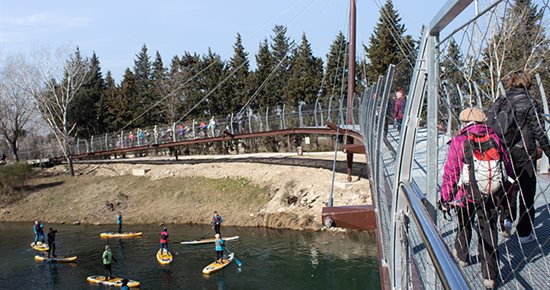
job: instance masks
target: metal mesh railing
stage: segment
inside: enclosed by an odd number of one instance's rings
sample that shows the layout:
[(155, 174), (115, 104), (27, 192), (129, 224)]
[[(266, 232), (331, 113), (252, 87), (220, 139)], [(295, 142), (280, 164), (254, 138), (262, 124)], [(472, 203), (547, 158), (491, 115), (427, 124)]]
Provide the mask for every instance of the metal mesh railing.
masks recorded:
[[(548, 25), (548, 1), (479, 1), (479, 12), (470, 14), (471, 20), (461, 23), (453, 23), (455, 16), (468, 14), (470, 1), (449, 1), (428, 27), (421, 43), (407, 103), (407, 111), (397, 152), (393, 196), (390, 260), (393, 287), (414, 287), (416, 282), (426, 288), (438, 288), (444, 285), (441, 275), (436, 271), (434, 255), (426, 251), (427, 244), (418, 225), (410, 222), (411, 208), (398, 184), (414, 183), (423, 196), (426, 213), (437, 227), (437, 236), (445, 242), (448, 253), (453, 253), (455, 262), (461, 267), (462, 276), (471, 287), (532, 288), (546, 289), (550, 286), (547, 278), (550, 273), (548, 253), (550, 230), (544, 226), (550, 221), (548, 195), (550, 185), (545, 162), (537, 160), (537, 152), (550, 153), (548, 142), (548, 125), (545, 116), (548, 104), (544, 90), (550, 83), (548, 71), (549, 52)], [(486, 194), (471, 186), (472, 182), (465, 181), (464, 175), (481, 174), (482, 169), (468, 170), (469, 154), (481, 154), (481, 136), (492, 136), (486, 126), (472, 124), (474, 117), (460, 118), (460, 113), (466, 108), (475, 108), (488, 113), (499, 99), (510, 99), (514, 109), (512, 127), (521, 128), (511, 141), (506, 136), (496, 137), (503, 146), (500, 154), (510, 157), (513, 165), (504, 171), (514, 183), (495, 186), (494, 194)], [(442, 205), (452, 208), (448, 217), (438, 210), (436, 202), (443, 196)], [(410, 258), (411, 268), (405, 265), (404, 256)], [(473, 177), (477, 184), (483, 184), (484, 179)], [(532, 86), (527, 86), (528, 76), (532, 77)]]

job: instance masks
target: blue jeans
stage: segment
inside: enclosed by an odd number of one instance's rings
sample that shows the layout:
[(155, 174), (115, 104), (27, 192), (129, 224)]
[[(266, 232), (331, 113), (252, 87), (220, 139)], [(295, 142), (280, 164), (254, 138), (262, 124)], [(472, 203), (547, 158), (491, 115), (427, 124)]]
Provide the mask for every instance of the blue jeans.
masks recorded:
[(45, 237), (43, 232), (37, 233), (39, 232), (35, 233), (35, 239), (34, 241), (35, 243), (40, 239), (42, 243), (45, 243)]

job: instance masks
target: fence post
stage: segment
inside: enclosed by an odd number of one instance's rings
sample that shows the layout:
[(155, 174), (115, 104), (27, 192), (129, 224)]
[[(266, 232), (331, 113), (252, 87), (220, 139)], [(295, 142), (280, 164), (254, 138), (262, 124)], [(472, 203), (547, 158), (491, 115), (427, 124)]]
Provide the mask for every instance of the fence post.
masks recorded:
[(281, 129), (286, 129), (286, 125), (285, 112), (285, 108), (286, 104), (283, 104), (282, 108), (282, 112), (283, 128)]
[[(304, 117), (302, 115), (302, 106), (306, 104), (305, 103), (304, 101), (299, 101), (298, 104), (298, 120), (300, 120), (300, 128), (304, 127)], [(316, 120), (317, 122), (317, 119)]]
[(194, 140), (196, 138), (195, 129), (195, 119), (193, 119), (192, 122), (192, 134)]
[[(539, 86), (539, 88), (543, 105), (543, 111), (545, 115), (546, 115), (550, 114), (549, 109), (548, 103), (544, 88), (539, 74), (536, 74), (536, 79)], [(542, 173), (548, 173), (549, 171), (549, 160), (546, 154), (542, 154), (543, 156), (541, 162), (541, 166), (539, 172)], [(549, 138), (550, 138), (550, 134), (547, 127), (549, 125), (547, 121), (547, 118), (543, 117), (543, 120), (538, 121), (542, 123), (540, 124), (545, 124), (546, 133)]]
[(266, 118), (265, 116), (266, 124), (266, 131), (270, 131), (269, 120), (269, 107), (266, 107)]
[(318, 127), (317, 112), (319, 98), (317, 96), (316, 102), (315, 100), (314, 111), (314, 117), (315, 127)]
[(91, 152), (95, 152), (93, 144), (93, 140), (94, 136), (92, 135), (90, 140), (90, 144)]
[(108, 133), (105, 133), (105, 142), (106, 150), (109, 150), (108, 137)]
[(252, 114), (253, 112), (251, 108), (249, 106), (248, 111), (249, 129), (249, 133), (252, 133), (252, 123), (251, 125), (252, 119)]
[(322, 127), (324, 124), (324, 118), (322, 108), (320, 101), (318, 104), (320, 115), (320, 123)]

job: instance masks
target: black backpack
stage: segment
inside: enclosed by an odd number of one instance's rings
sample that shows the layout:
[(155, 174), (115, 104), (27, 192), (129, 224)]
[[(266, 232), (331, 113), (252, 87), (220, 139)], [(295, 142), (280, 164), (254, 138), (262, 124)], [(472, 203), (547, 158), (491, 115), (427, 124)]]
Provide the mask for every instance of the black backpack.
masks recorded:
[(499, 96), (492, 105), (487, 114), (487, 119), (486, 124), (498, 135), (500, 139), (504, 141), (508, 149), (520, 141), (519, 127), (515, 115), (515, 109), (511, 100), (506, 96)]

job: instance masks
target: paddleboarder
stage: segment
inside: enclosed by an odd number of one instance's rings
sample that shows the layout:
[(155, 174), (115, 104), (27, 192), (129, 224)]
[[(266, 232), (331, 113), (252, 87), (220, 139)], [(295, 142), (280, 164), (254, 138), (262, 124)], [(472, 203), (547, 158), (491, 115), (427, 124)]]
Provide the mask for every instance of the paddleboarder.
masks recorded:
[(39, 223), (37, 220), (36, 222), (35, 220), (33, 230), (34, 228), (35, 238), (34, 242), (35, 244), (38, 242), (39, 238), (44, 245), (45, 242), (44, 231), (44, 227), (42, 223)]
[(117, 262), (116, 258), (113, 255), (110, 249), (110, 245), (106, 245), (102, 256), (102, 260), (105, 270), (105, 279), (106, 281), (111, 279), (112, 277), (112, 269), (111, 265), (112, 261), (113, 260)]
[(53, 229), (54, 228), (49, 228), (49, 231), (47, 235), (47, 241), (49, 249), (48, 250), (48, 258), (55, 257), (53, 258), (58, 257), (55, 255), (55, 251), (56, 247), (55, 241), (57, 230)]
[(159, 234), (161, 235), (160, 242), (160, 246), (161, 250), (164, 249), (165, 249), (165, 252), (168, 253), (168, 241), (169, 235), (167, 229), (167, 227), (164, 227), (162, 232)]
[(223, 263), (223, 252), (224, 242), (222, 238), (221, 239), (220, 234), (216, 233), (215, 236), (215, 243), (216, 259), (216, 263)]
[(214, 211), (211, 224), (213, 225), (210, 227), (214, 229), (216, 234), (221, 235), (220, 228), (221, 228), (222, 218), (217, 211)]
[(119, 234), (122, 233), (122, 216), (120, 210), (117, 214), (117, 218), (118, 232)]

